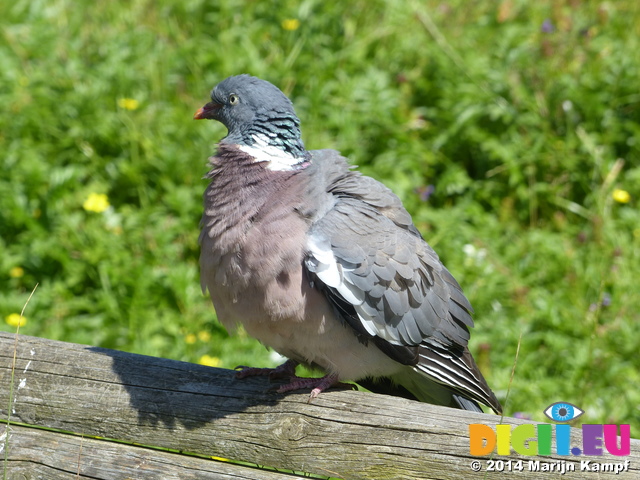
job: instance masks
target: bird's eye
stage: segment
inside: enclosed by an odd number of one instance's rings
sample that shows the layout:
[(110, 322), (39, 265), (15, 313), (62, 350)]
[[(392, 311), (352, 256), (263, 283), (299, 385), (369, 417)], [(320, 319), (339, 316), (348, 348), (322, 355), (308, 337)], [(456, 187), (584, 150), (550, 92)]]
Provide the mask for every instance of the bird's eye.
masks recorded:
[(235, 105), (238, 104), (239, 100), (239, 96), (235, 94), (230, 94), (229, 97), (229, 102), (231, 105)]
[(575, 419), (584, 413), (581, 409), (569, 403), (565, 402), (556, 402), (548, 407), (544, 412), (550, 419), (559, 422), (568, 422)]

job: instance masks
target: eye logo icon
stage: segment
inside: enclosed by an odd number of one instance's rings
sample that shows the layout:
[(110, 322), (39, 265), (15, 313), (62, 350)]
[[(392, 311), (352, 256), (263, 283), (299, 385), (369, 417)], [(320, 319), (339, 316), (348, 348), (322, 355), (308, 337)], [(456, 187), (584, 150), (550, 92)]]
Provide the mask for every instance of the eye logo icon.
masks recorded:
[(544, 412), (545, 415), (552, 420), (558, 422), (568, 422), (573, 420), (577, 418), (582, 415), (584, 411), (572, 404), (565, 402), (556, 402), (547, 407)]

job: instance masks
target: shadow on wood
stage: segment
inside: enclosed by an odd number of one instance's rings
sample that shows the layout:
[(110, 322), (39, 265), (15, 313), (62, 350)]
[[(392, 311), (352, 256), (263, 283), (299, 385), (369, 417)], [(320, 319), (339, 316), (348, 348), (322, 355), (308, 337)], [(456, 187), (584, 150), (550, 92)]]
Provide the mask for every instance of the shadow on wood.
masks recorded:
[[(266, 378), (236, 380), (233, 371), (25, 336), (18, 337), (13, 397), (9, 396), (15, 335), (0, 333), (0, 412), (3, 419), (8, 417), (7, 406), (12, 403), (11, 425), (8, 435), (8, 478), (91, 478), (95, 479), (148, 478), (297, 478), (289, 475), (209, 459), (213, 456), (251, 464), (347, 479), (423, 479), (486, 478), (557, 478), (559, 472), (530, 471), (529, 461), (566, 467), (566, 479), (584, 479), (593, 474), (581, 471), (581, 460), (619, 464), (629, 459), (631, 467), (616, 478), (639, 478), (640, 441), (633, 440), (630, 457), (523, 456), (497, 457), (493, 460), (523, 460), (525, 469), (519, 472), (485, 472), (489, 458), (469, 455), (469, 423), (499, 424), (499, 417), (424, 404), (399, 398), (354, 391), (326, 391), (308, 405), (308, 393), (282, 395), (266, 392), (270, 386)], [(582, 445), (580, 429), (572, 429), (572, 444)], [(57, 429), (91, 438), (83, 438), (63, 433), (38, 430), (32, 427)], [(7, 426), (0, 424), (0, 449), (4, 448)], [(475, 474), (469, 465), (478, 459), (484, 471)], [(506, 417), (504, 423), (514, 425), (533, 423)], [(139, 445), (172, 451), (150, 450)], [(33, 472), (25, 477), (17, 476), (29, 470)]]

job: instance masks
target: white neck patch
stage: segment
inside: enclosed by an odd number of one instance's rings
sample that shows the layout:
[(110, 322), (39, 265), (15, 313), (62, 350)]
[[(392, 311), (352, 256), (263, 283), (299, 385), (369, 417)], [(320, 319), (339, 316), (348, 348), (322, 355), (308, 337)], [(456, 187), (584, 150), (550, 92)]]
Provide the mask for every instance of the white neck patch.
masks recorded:
[(255, 162), (268, 162), (267, 169), (274, 171), (287, 171), (294, 170), (294, 166), (300, 163), (301, 159), (296, 157), (273, 145), (269, 145), (267, 136), (263, 134), (252, 136), (254, 143), (252, 146), (238, 145), (239, 149), (253, 157)]

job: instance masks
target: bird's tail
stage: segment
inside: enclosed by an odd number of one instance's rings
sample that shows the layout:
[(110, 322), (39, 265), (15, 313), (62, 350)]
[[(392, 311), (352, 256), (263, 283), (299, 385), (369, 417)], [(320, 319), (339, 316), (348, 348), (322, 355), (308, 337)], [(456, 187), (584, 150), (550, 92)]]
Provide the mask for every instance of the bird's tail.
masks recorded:
[(396, 388), (401, 387), (417, 400), (425, 402), (473, 411), (482, 412), (479, 403), (489, 406), (495, 413), (502, 414), (502, 406), (486, 382), (469, 351), (466, 347), (459, 355), (444, 348), (432, 345), (421, 345), (419, 352), (419, 362), (414, 366), (408, 366), (391, 379)]

